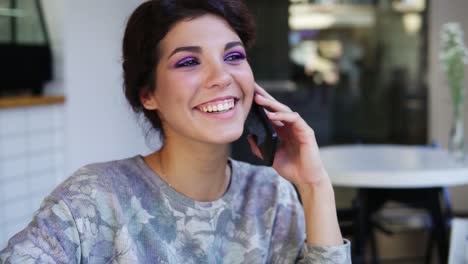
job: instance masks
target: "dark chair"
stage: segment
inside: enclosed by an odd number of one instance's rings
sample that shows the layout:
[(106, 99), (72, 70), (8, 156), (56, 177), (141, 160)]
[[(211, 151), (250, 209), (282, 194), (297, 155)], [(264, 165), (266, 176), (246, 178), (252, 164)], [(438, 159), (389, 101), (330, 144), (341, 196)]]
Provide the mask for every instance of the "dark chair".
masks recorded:
[(354, 227), (353, 242), (362, 246), (353, 247), (353, 263), (365, 263), (365, 252), (361, 252), (365, 244), (370, 241), (371, 249), (372, 263), (378, 263), (378, 257), (376, 248), (375, 231), (379, 230), (388, 235), (392, 235), (394, 231), (386, 227), (384, 218), (375, 217), (377, 213), (390, 201), (395, 202), (410, 208), (417, 208), (423, 210), (427, 215), (427, 227), (430, 231), (430, 236), (427, 245), (425, 263), (430, 263), (432, 256), (432, 248), (436, 244), (440, 263), (446, 263), (448, 254), (448, 231), (452, 214), (447, 188), (437, 188), (390, 189), (370, 188), (361, 188), (358, 193), (356, 209), (358, 212)]

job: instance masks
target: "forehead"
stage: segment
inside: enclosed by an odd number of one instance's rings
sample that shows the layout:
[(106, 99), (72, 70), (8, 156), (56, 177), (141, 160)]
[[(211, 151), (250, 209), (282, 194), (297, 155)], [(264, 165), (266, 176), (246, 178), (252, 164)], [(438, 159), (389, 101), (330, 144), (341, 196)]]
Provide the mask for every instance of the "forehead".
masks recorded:
[(239, 36), (223, 18), (213, 15), (208, 14), (202, 16), (177, 22), (160, 42), (161, 51), (164, 53), (180, 46), (213, 46), (220, 45), (224, 46), (227, 42), (240, 41)]

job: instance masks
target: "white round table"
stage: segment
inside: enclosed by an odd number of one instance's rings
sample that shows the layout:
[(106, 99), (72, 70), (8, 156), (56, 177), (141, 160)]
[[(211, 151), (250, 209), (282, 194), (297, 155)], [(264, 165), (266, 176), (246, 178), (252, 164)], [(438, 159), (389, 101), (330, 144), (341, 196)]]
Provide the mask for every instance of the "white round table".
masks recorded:
[[(381, 208), (385, 202), (391, 200), (401, 202), (411, 206), (425, 209), (432, 218), (432, 237), (438, 246), (439, 258), (440, 263), (446, 263), (448, 254), (448, 234), (446, 226), (450, 219), (450, 205), (448, 199), (443, 200), (445, 187), (468, 184), (468, 162), (461, 163), (454, 160), (446, 150), (425, 146), (387, 145), (375, 145), (359, 144), (322, 147), (320, 151), (321, 157), (325, 167), (334, 186), (353, 187), (358, 189), (358, 194), (356, 198), (357, 210), (355, 221), (356, 226), (353, 245), (353, 263), (362, 263), (367, 239), (372, 239), (372, 214)], [(374, 264), (379, 260), (376, 254), (375, 242), (371, 246)]]
[(425, 146), (385, 145), (348, 145), (324, 147), (320, 149), (321, 157), (334, 186), (360, 187), (395, 188), (417, 188), (449, 186), (468, 184), (468, 162), (461, 164), (454, 161), (447, 151), (441, 149)]

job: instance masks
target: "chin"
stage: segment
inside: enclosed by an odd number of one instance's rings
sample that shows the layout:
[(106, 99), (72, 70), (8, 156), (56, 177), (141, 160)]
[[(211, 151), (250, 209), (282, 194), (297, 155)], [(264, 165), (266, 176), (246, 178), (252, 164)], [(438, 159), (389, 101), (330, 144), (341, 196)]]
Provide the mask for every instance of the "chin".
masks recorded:
[(214, 143), (219, 144), (229, 144), (237, 140), (241, 137), (243, 132), (243, 128), (239, 129), (234, 129), (228, 131), (230, 132), (225, 132), (225, 131), (221, 133), (211, 134), (209, 140)]

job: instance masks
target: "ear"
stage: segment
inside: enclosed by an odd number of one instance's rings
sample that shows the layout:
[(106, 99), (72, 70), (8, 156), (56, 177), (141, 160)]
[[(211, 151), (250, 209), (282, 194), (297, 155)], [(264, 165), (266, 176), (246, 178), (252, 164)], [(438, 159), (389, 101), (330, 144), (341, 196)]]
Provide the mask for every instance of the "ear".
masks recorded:
[(158, 103), (155, 97), (154, 93), (152, 93), (150, 89), (143, 89), (140, 94), (139, 98), (141, 103), (145, 109), (150, 110), (155, 110), (159, 108)]

